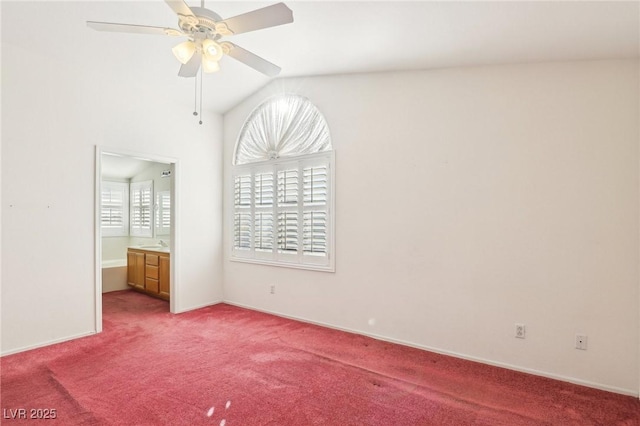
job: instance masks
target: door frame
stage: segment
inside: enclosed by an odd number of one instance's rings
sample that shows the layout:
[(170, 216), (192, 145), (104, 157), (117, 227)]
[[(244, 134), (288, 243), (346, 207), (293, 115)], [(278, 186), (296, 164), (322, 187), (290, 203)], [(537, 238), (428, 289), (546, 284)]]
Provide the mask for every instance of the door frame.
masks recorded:
[(95, 201), (94, 216), (95, 244), (94, 252), (95, 268), (95, 333), (102, 333), (102, 235), (100, 223), (101, 211), (102, 167), (102, 157), (104, 153), (137, 158), (159, 163), (165, 163), (171, 166), (172, 176), (170, 192), (171, 200), (171, 217), (172, 223), (170, 237), (170, 312), (175, 313), (178, 306), (179, 290), (179, 228), (180, 200), (179, 196), (180, 178), (180, 165), (177, 159), (158, 155), (96, 145), (95, 154)]

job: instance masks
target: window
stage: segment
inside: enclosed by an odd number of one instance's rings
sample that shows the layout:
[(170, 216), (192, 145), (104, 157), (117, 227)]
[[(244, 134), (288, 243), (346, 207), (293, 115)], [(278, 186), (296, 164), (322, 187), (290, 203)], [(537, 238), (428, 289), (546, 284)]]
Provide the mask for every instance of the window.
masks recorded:
[(152, 212), (153, 206), (152, 202), (153, 196), (153, 181), (145, 181), (141, 182), (134, 182), (130, 184), (130, 236), (153, 237), (153, 231)]
[(128, 236), (129, 232), (129, 210), (128, 208), (129, 184), (124, 182), (103, 181), (101, 193), (101, 227), (103, 236)]
[(333, 182), (334, 156), (327, 124), (317, 108), (306, 99), (295, 95), (284, 95), (269, 99), (252, 112), (242, 128), (234, 154), (233, 183), (234, 187), (232, 260), (328, 271), (334, 271), (333, 238)]
[(259, 261), (297, 267), (309, 267), (313, 269), (333, 269), (333, 264), (330, 251), (332, 220), (330, 211), (333, 152), (300, 157), (293, 160), (275, 160), (260, 164), (237, 167), (234, 171), (234, 225), (233, 256), (236, 260)]
[(171, 224), (171, 211), (170, 213), (171, 204), (170, 191), (158, 191), (156, 194), (156, 225), (155, 227), (156, 235), (166, 235), (170, 234)]

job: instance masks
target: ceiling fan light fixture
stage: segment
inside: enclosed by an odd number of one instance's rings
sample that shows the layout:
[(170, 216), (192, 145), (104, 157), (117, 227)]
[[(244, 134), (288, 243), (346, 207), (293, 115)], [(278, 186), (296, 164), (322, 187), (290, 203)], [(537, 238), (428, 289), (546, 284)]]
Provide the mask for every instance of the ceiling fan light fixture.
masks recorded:
[(196, 47), (194, 41), (185, 41), (175, 46), (172, 50), (174, 55), (182, 64), (186, 64), (192, 57), (196, 51)]
[(203, 54), (202, 67), (203, 71), (206, 73), (211, 73), (219, 71), (220, 67), (218, 61), (211, 60), (204, 55)]
[(223, 54), (223, 49), (219, 44), (214, 41), (210, 39), (203, 40), (202, 47), (203, 53), (206, 59), (216, 62), (220, 60)]

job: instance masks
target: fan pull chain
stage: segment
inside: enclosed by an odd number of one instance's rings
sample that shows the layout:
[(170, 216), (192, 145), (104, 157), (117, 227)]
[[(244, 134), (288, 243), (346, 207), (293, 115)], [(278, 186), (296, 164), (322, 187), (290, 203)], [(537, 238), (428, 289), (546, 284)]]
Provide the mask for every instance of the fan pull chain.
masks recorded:
[(194, 110), (193, 115), (196, 116), (198, 115), (197, 108), (197, 78), (198, 77), (194, 78)]
[(203, 85), (203, 81), (202, 77), (203, 75), (203, 71), (201, 67), (200, 74), (200, 119), (199, 124), (202, 125), (202, 101)]

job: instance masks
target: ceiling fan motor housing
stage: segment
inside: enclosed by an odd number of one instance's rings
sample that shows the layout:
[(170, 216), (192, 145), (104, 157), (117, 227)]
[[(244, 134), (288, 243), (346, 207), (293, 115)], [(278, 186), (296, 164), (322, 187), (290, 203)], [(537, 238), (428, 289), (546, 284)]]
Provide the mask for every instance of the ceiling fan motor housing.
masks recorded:
[(208, 9), (197, 7), (191, 7), (194, 16), (179, 15), (178, 25), (182, 31), (193, 36), (198, 33), (202, 33), (207, 34), (205, 38), (209, 38), (216, 40), (225, 35), (229, 35), (233, 33), (222, 23), (218, 22), (223, 20), (218, 14)]

